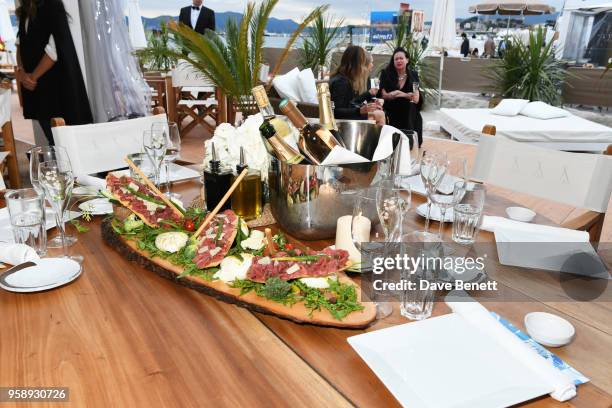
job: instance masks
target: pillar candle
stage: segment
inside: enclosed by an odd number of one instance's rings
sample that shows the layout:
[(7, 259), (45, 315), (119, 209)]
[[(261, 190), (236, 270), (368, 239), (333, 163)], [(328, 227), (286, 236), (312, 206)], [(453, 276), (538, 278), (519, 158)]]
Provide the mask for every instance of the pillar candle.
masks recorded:
[(358, 236), (360, 242), (369, 242), (371, 223), (369, 219), (363, 216), (357, 216), (353, 222), (353, 216), (348, 215), (338, 218), (337, 225), (335, 245), (337, 249), (343, 249), (349, 251), (349, 260), (354, 263), (361, 263), (361, 255), (353, 243), (351, 228), (351, 224), (354, 222), (357, 238)]

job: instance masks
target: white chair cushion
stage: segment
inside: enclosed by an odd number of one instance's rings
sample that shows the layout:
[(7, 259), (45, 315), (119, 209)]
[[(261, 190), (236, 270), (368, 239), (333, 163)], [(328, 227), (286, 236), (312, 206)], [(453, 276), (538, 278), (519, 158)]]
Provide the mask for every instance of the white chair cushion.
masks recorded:
[(298, 68), (294, 68), (294, 69), (287, 73), (287, 74), (276, 76), (273, 81), (273, 85), (280, 97), (289, 99), (294, 102), (300, 102), (299, 83), (299, 74), (300, 72)]
[(65, 148), (70, 159), (74, 175), (84, 175), (118, 169), (126, 166), (124, 159), (128, 154), (142, 152), (143, 130), (150, 130), (153, 123), (158, 122), (168, 122), (165, 114), (160, 115), (150, 116), (122, 121), (82, 125), (56, 127), (52, 128), (55, 144)]
[(563, 109), (555, 107), (543, 102), (539, 101), (535, 101), (528, 104), (521, 110), (520, 114), (534, 119), (543, 119), (541, 120), (560, 118), (569, 116), (571, 114), (569, 112)]
[(504, 116), (515, 116), (519, 114), (522, 110), (530, 101), (523, 99), (504, 99), (494, 108), (489, 111), (493, 114)]
[(316, 82), (312, 71), (309, 67), (308, 69), (302, 70), (299, 74), (299, 89), (300, 101), (305, 103), (318, 104), (318, 100), (316, 86)]

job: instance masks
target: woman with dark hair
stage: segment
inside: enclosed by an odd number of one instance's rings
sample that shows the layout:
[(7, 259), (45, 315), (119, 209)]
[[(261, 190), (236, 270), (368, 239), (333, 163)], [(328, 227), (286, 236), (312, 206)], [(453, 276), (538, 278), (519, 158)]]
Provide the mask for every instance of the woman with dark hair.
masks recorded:
[(68, 15), (61, 0), (22, 0), (17, 2), (16, 12), (19, 22), (16, 77), (22, 86), (23, 113), (25, 118), (37, 121), (49, 144), (53, 144), (50, 120), (54, 117), (63, 117), (68, 125), (92, 123), (92, 116), (84, 82), (68, 23)]
[(339, 66), (332, 74), (330, 80), (330, 90), (332, 102), (334, 103), (334, 116), (339, 119), (364, 119), (373, 118), (378, 124), (385, 125), (385, 115), (380, 105), (376, 102), (374, 98), (378, 90), (374, 89), (367, 90), (366, 87), (370, 71), (367, 55), (364, 49), (358, 46), (349, 46), (343, 54)]
[(417, 88), (415, 92), (413, 85), (419, 82), (419, 77), (417, 71), (411, 71), (408, 66), (409, 62), (406, 50), (402, 48), (396, 48), (393, 53), (390, 61), (387, 67), (381, 72), (380, 81), (380, 91), (385, 102), (384, 107), (390, 125), (402, 130), (411, 130), (417, 132), (418, 136), (418, 146), (420, 147), (422, 143), (422, 119), (420, 111), (423, 104), (423, 100)]

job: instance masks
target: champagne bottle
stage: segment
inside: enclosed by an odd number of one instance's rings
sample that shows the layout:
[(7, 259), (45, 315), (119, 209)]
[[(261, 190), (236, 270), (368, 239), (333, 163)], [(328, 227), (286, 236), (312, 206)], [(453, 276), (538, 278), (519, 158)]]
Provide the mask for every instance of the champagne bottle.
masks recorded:
[[(270, 103), (266, 92), (264, 86), (260, 85), (252, 89), (252, 93), (255, 98), (256, 102), (265, 122), (269, 122), (276, 129), (277, 135), (284, 139), (290, 144), (295, 144), (292, 140), (292, 131), (285, 121), (275, 115), (273, 107)], [(266, 146), (269, 150), (268, 151), (272, 154), (270, 146), (266, 141)]]
[(342, 145), (330, 131), (319, 124), (310, 124), (303, 115), (291, 101), (284, 99), (279, 105), (280, 110), (288, 117), (293, 124), (300, 132), (298, 144), (301, 151), (309, 160), (315, 164), (321, 164), (334, 147)]
[(327, 129), (333, 134), (337, 137), (338, 133), (338, 128), (335, 119), (332, 107), (331, 96), (328, 82), (319, 82), (317, 85), (317, 91), (319, 106), (319, 124), (323, 127)]

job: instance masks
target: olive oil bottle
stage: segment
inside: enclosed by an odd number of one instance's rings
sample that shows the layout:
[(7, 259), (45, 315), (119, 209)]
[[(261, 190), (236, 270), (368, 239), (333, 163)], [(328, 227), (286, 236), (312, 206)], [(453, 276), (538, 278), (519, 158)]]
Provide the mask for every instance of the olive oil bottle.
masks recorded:
[[(254, 219), (260, 216), (262, 212), (262, 185), (260, 172), (251, 168), (231, 196), (232, 209), (236, 214), (242, 217), (246, 220)], [(243, 147), (240, 147), (240, 162), (236, 167), (236, 174), (234, 180), (245, 168), (249, 168), (245, 163)]]

